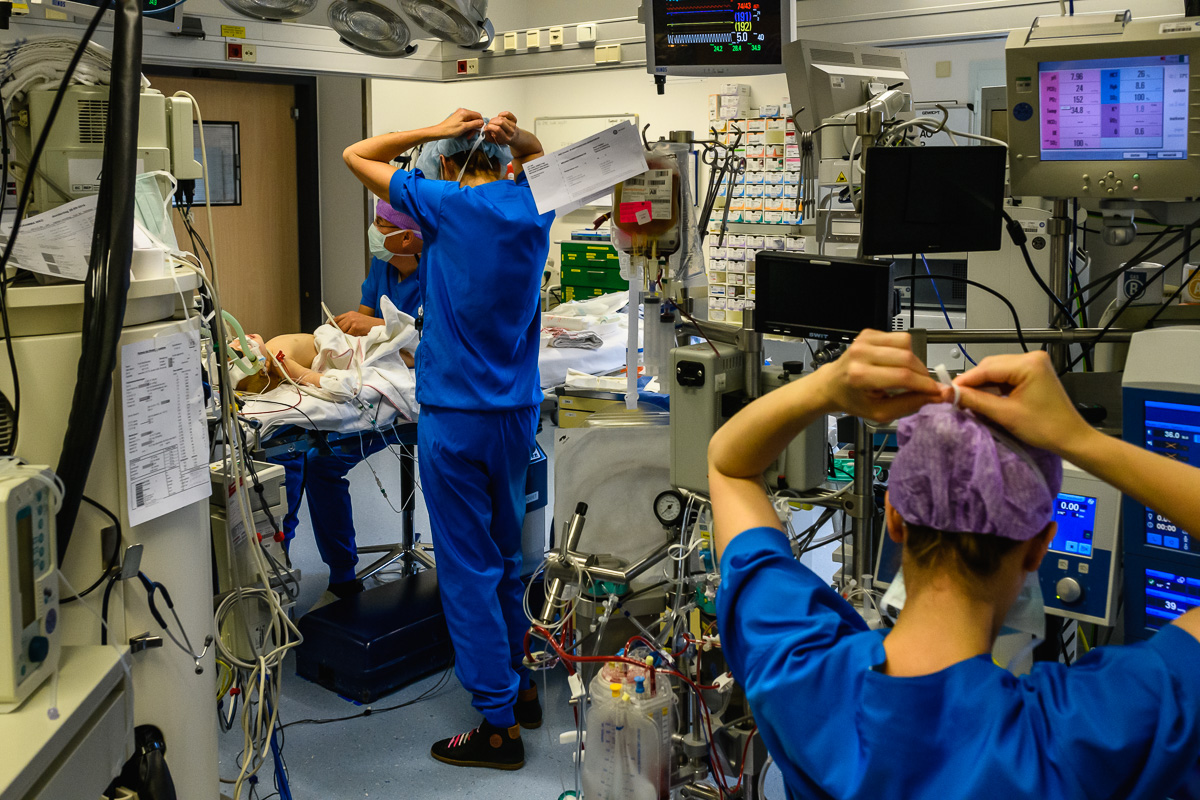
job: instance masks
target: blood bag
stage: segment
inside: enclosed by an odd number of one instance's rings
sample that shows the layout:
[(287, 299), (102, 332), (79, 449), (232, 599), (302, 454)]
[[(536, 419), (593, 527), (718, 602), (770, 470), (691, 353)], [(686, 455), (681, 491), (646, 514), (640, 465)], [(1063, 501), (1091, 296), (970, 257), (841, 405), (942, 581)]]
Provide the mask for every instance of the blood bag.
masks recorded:
[(682, 180), (679, 165), (673, 153), (647, 153), (648, 171), (618, 184), (615, 188), (612, 220), (614, 245), (623, 252), (654, 257), (665, 257), (677, 251), (681, 243), (681, 196)]

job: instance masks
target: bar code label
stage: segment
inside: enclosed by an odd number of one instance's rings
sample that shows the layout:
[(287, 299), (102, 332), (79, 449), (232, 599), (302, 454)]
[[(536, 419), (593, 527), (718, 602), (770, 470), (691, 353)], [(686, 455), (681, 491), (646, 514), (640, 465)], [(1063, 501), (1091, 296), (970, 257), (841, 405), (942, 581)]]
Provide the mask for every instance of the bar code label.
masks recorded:
[(140, 508), (145, 505), (145, 494), (146, 482), (141, 482), (136, 484), (135, 485), (135, 507)]

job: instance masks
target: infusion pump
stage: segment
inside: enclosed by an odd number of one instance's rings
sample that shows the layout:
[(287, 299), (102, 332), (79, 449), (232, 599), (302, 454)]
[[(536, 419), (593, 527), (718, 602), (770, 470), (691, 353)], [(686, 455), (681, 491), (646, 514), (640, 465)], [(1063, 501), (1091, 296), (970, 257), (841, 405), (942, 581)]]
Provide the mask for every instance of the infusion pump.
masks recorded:
[(18, 708), (57, 667), (59, 656), (59, 603), (56, 561), (55, 521), (52, 496), (48, 485), (29, 474), (47, 468), (26, 466), (0, 476), (0, 518), (5, 526), (4, 547), (0, 547), (0, 578), (8, 589), (0, 592), (0, 712), (7, 713)]

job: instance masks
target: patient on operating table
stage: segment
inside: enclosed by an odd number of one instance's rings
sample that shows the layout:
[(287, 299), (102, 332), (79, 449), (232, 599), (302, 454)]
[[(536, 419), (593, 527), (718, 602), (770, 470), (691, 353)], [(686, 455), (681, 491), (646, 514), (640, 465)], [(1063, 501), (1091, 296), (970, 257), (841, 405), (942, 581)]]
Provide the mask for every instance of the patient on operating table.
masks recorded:
[[(250, 347), (261, 360), (262, 367), (258, 371), (246, 376), (235, 367), (230, 372), (239, 378), (234, 385), (237, 391), (249, 394), (262, 394), (289, 382), (285, 376), (290, 377), (291, 381), (302, 386), (319, 387), (326, 365), (313, 366), (318, 354), (315, 334), (297, 333), (280, 335), (266, 341), (258, 334), (249, 334)], [(400, 355), (406, 366), (412, 368), (415, 362), (411, 350), (401, 350)], [(231, 349), (242, 352), (241, 342), (236, 339), (230, 344)]]

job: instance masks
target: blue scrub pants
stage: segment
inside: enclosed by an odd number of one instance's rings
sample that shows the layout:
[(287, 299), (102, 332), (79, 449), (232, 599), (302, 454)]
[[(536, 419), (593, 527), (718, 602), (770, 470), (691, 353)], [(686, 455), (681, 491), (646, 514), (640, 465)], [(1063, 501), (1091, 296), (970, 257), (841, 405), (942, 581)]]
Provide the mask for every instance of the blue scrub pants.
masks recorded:
[(530, 624), (523, 611), (524, 586), (521, 579), (521, 536), (526, 503), (525, 490), (530, 453), (535, 440), (538, 407), (506, 411), (463, 411), (423, 406), (418, 425), (419, 471), (430, 520), (441, 597), (456, 655), (455, 672), (463, 686), (472, 694), (474, 707), (492, 724), (505, 729), (516, 725), (513, 708), (519, 689), (529, 681), (523, 664), (524, 636)]
[[(274, 458), (272, 462), (284, 466), (288, 511), (282, 522), (286, 548), (290, 548), (298, 522), (298, 512), (302, 497), (307, 494), (310, 517), (320, 557), (330, 570), (330, 584), (354, 580), (358, 558), (347, 474), (361, 459), (324, 455), (309, 456), (302, 452)], [(379, 451), (385, 446), (377, 437), (368, 437), (374, 441), (363, 446), (364, 457)]]

